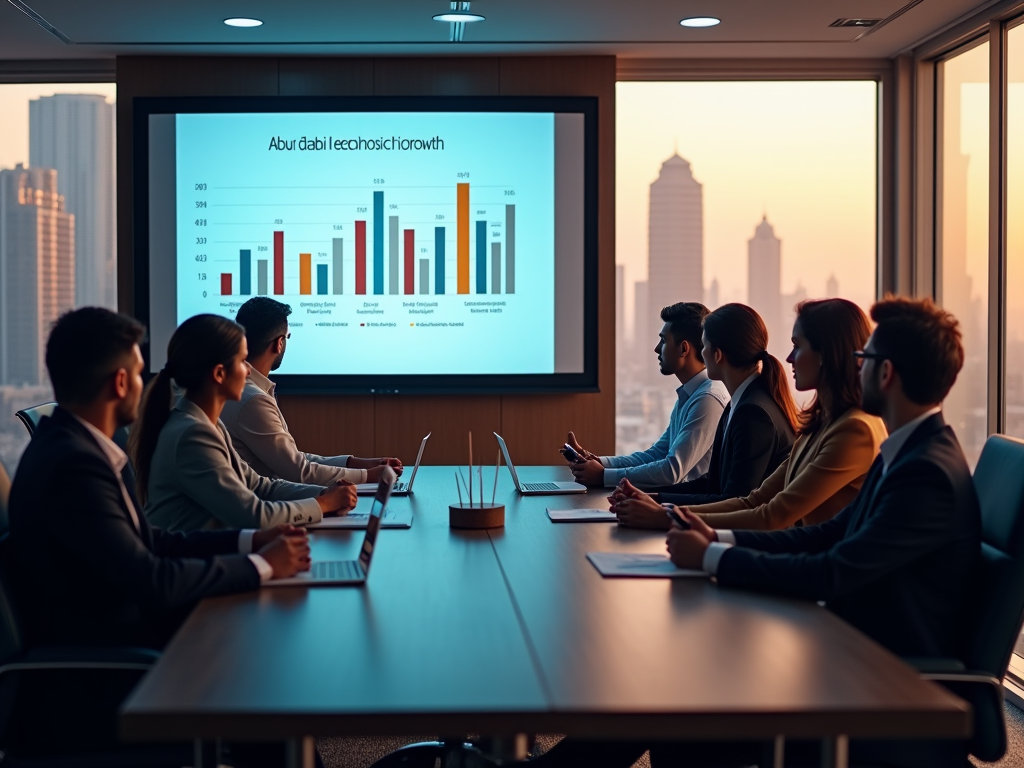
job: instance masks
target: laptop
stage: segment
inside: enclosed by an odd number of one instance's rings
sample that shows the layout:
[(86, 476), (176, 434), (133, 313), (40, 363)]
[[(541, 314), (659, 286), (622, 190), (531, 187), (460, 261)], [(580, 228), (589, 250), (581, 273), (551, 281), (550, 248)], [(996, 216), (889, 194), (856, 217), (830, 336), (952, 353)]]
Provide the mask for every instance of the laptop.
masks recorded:
[[(409, 479), (409, 483), (401, 482), (396, 483), (392, 491), (392, 496), (401, 496), (411, 494), (413, 489), (413, 485), (425, 448), (426, 444), (432, 433), (431, 431), (421, 441), (414, 467)], [(357, 484), (357, 495), (375, 495), (377, 488), (377, 484), (373, 483)]]
[(574, 482), (546, 482), (520, 483), (517, 473), (504, 440), (498, 433), (494, 433), (517, 490), (523, 495), (549, 495), (583, 493), (587, 491), (586, 487)]
[(289, 578), (273, 579), (267, 582), (265, 586), (317, 586), (340, 585), (363, 585), (367, 579), (378, 533), (381, 527), (382, 514), (386, 508), (396, 476), (393, 470), (388, 467), (379, 481), (372, 505), (364, 539), (359, 555), (356, 560), (338, 561), (316, 561), (312, 563), (310, 570)]

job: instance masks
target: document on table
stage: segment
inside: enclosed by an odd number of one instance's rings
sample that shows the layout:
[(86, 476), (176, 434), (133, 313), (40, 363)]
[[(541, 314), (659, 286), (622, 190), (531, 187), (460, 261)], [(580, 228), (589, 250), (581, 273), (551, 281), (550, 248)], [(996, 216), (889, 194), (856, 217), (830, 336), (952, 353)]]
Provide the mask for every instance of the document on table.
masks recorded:
[(682, 569), (675, 566), (667, 556), (654, 554), (638, 554), (607, 552), (589, 552), (587, 557), (597, 570), (605, 577), (673, 578), (693, 577), (702, 578), (709, 574), (701, 570)]
[[(310, 530), (335, 529), (367, 529), (369, 518), (368, 512), (352, 512), (347, 515), (325, 517), (319, 522), (305, 527)], [(387, 509), (384, 514), (381, 521), (381, 528), (412, 528), (412, 514), (410, 510), (402, 510), (397, 512)]]
[(596, 509), (564, 509), (562, 510), (547, 508), (547, 514), (552, 522), (617, 522), (617, 516), (608, 510)]

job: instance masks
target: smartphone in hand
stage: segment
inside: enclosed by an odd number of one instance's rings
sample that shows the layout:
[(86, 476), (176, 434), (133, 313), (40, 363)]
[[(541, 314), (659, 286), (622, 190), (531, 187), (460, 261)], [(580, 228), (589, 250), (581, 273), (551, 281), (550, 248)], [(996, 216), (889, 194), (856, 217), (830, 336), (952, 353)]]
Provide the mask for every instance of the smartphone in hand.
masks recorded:
[(560, 453), (571, 463), (577, 463), (584, 460), (575, 450), (572, 446), (565, 442), (564, 447), (560, 449)]

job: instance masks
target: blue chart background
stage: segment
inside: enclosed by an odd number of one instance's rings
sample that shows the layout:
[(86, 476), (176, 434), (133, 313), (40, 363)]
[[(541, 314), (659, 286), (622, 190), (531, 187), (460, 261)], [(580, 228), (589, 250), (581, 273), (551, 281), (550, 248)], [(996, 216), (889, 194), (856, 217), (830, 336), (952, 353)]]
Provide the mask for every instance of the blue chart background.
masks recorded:
[[(285, 292), (276, 298), (292, 305), (292, 335), (282, 374), (485, 374), (554, 372), (554, 115), (540, 113), (304, 113), (266, 114), (178, 115), (176, 119), (177, 320), (207, 311), (233, 317), (247, 296), (240, 296), (239, 250), (251, 250), (251, 293), (257, 294), (258, 259), (268, 260), (268, 290), (273, 297), (273, 231), (284, 231)], [(374, 295), (374, 192), (384, 192), (383, 291), (389, 292), (389, 216), (399, 216), (399, 295)], [(392, 138), (443, 140), (444, 150), (299, 151), (299, 139)], [(470, 183), (470, 295), (457, 295), (456, 184)], [(491, 243), (502, 243), (501, 290), (505, 290), (505, 204), (515, 204), (515, 294), (491, 294)], [(333, 290), (332, 238), (343, 238), (343, 295), (318, 295), (318, 265), (329, 265), (328, 291)], [(355, 220), (366, 220), (367, 296), (355, 295)], [(415, 229), (414, 295), (404, 295), (405, 229)], [(435, 295), (437, 226), (444, 226), (445, 295)], [(486, 236), (487, 295), (477, 295), (477, 233)], [(299, 253), (311, 253), (313, 295), (299, 295)], [(429, 259), (429, 295), (419, 295), (420, 259)], [(232, 296), (220, 296), (220, 273), (232, 273)], [(269, 149), (272, 138), (295, 143), (295, 151)]]

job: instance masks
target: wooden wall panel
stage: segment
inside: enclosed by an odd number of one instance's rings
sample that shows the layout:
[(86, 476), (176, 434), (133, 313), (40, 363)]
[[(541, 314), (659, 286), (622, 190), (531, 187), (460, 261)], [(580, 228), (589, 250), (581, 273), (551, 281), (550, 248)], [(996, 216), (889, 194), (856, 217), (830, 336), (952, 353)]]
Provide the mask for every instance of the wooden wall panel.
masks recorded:
[(556, 450), (565, 440), (566, 432), (571, 429), (589, 450), (611, 455), (615, 448), (615, 207), (614, 203), (615, 183), (615, 57), (508, 57), (501, 60), (501, 95), (599, 96), (598, 120), (599, 168), (599, 228), (598, 233), (599, 281), (599, 393), (575, 395), (534, 395), (504, 396), (502, 402), (503, 435), (511, 446), (516, 446), (513, 460), (527, 464), (549, 464), (559, 460)]
[(375, 415), (375, 399), (371, 396), (358, 396), (340, 397), (325, 395), (282, 395), (279, 399), (280, 406), (300, 450), (321, 455), (350, 454), (363, 457), (377, 456), (374, 443)]
[(375, 95), (430, 95), (453, 96), (476, 95), (498, 95), (500, 85), (500, 60), (496, 58), (380, 58), (375, 61)]
[(374, 91), (374, 60), (370, 58), (297, 58), (280, 58), (279, 71), (279, 94), (283, 96), (365, 96), (372, 95)]
[(491, 396), (464, 397), (454, 396), (417, 397), (413, 396), (378, 396), (376, 412), (376, 456), (396, 455), (407, 463), (413, 463), (419, 442), (426, 433), (433, 432), (423, 462), (430, 464), (467, 463), (467, 433), (473, 431), (475, 446), (479, 445), (491, 462), (498, 444), (490, 433), (501, 430), (501, 405), (499, 397)]
[(419, 440), (427, 431), (434, 431), (424, 460), (431, 464), (465, 462), (465, 434), (472, 429), (480, 447), (496, 448), (490, 431), (503, 433), (518, 464), (545, 464), (561, 461), (555, 451), (572, 428), (591, 450), (611, 453), (614, 449), (615, 382), (614, 275), (614, 57), (440, 57), (426, 58), (122, 57), (118, 59), (118, 184), (119, 306), (131, 314), (135, 302), (132, 293), (132, 101), (136, 96), (226, 95), (586, 95), (599, 97), (599, 394), (447, 397), (443, 396), (282, 396), (282, 409), (301, 448), (322, 454), (395, 455), (412, 463)]

